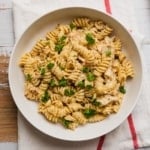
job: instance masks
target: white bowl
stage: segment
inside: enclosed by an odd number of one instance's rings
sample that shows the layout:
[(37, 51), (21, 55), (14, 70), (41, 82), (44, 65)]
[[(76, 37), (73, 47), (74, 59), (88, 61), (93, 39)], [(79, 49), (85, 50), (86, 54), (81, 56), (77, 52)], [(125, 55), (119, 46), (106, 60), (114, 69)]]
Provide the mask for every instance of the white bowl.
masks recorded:
[[(139, 52), (137, 47), (134, 41), (128, 32), (118, 21), (111, 17), (99, 11), (94, 9), (75, 7), (71, 8), (65, 8), (54, 11), (47, 14), (41, 17), (29, 26), (25, 32), (22, 35), (16, 44), (13, 51), (10, 59), (9, 68), (9, 82), (12, 95), (16, 104), (18, 108), (22, 114), (28, 121), (30, 123), (36, 128), (40, 131), (50, 136), (60, 139), (71, 141), (79, 141), (92, 139), (103, 135), (111, 131), (120, 125), (127, 117), (133, 109), (137, 101), (137, 97), (138, 97), (142, 82), (142, 64)], [(30, 50), (37, 40), (44, 36), (47, 32), (54, 28), (57, 24), (64, 23), (69, 23), (72, 19), (81, 16), (88, 17), (92, 19), (98, 19), (102, 20), (111, 26), (115, 30), (115, 34), (120, 38), (123, 43), (123, 48), (126, 53), (128, 58), (132, 61), (135, 69), (135, 78), (127, 82), (127, 92), (124, 98), (123, 102), (119, 111), (117, 114), (111, 115), (103, 121), (79, 127), (74, 131), (68, 130), (63, 127), (59, 125), (48, 122), (42, 115), (38, 113), (37, 103), (27, 100), (24, 94), (24, 77), (22, 72), (18, 64), (20, 58), (26, 51)]]

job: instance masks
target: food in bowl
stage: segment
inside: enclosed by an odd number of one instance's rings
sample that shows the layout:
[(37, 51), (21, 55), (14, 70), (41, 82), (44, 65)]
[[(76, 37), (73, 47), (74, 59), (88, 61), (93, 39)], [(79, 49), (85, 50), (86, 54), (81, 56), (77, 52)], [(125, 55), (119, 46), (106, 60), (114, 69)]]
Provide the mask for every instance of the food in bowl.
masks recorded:
[(38, 102), (39, 108), (39, 112), (45, 116), (48, 121), (55, 123), (61, 123), (65, 128), (74, 129), (80, 125), (84, 125), (88, 123), (98, 122), (101, 121), (112, 114), (118, 112), (122, 102), (124, 94), (126, 93), (125, 85), (127, 78), (134, 78), (134, 69), (131, 61), (126, 56), (122, 50), (121, 41), (115, 34), (109, 25), (100, 20), (94, 20), (87, 18), (76, 18), (69, 24), (58, 24), (55, 29), (47, 33), (46, 36), (38, 41), (29, 52), (25, 53), (21, 58), (19, 63), (25, 77), (25, 88), (24, 92), (27, 99)]

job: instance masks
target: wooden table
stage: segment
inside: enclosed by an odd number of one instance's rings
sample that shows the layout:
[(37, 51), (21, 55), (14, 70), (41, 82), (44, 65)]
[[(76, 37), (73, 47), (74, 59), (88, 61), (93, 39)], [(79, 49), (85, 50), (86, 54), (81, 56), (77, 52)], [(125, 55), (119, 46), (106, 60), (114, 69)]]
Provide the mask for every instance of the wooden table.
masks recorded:
[[(14, 38), (13, 23), (12, 8), (12, 4), (11, 0), (0, 0), (0, 150), (3, 150), (5, 147), (5, 150), (16, 150), (17, 148), (17, 109), (13, 101), (12, 97), (10, 93), (8, 81), (8, 67), (9, 57), (11, 52), (14, 45)], [(136, 11), (135, 17), (137, 18), (137, 23), (139, 30), (140, 33), (147, 37), (150, 37), (150, 2), (149, 0), (145, 0), (141, 1), (142, 0), (134, 0)], [(143, 47), (142, 51), (143, 50), (147, 57), (146, 59), (149, 59), (150, 53), (150, 46), (148, 41), (147, 44)], [(148, 69), (149, 73), (150, 71), (150, 66)]]
[[(12, 4), (10, 0), (0, 0), (0, 142), (1, 142), (0, 146), (0, 150), (3, 150), (3, 147), (10, 150), (14, 149), (16, 149), (16, 144), (12, 144), (11, 145), (7, 144), (3, 144), (3, 142), (11, 142), (16, 143), (17, 141), (17, 109), (13, 101), (12, 97), (10, 93), (8, 81), (8, 69), (9, 57), (11, 52), (14, 45), (14, 38), (12, 14)], [(10, 146), (12, 145), (12, 148), (10, 149)]]

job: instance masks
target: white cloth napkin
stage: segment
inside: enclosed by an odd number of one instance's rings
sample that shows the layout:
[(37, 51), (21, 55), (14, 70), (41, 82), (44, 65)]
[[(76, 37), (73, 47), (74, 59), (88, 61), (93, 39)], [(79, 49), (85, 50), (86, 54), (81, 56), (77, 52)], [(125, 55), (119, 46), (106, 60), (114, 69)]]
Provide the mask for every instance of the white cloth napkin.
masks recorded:
[[(150, 146), (150, 116), (149, 118), (150, 113), (150, 109), (149, 92), (150, 86), (148, 82), (148, 72), (144, 69), (144, 75), (145, 73), (142, 91), (135, 109), (129, 117), (116, 129), (110, 133), (99, 138), (88, 141), (80, 142), (70, 142), (58, 140), (47, 136), (43, 134), (31, 126), (23, 117), (19, 112), (18, 116), (18, 149), (21, 150), (97, 150), (124, 150), (137, 149), (139, 148), (144, 150), (146, 147)], [(19, 37), (26, 28), (29, 25), (37, 18), (45, 13), (59, 8), (73, 6), (84, 6), (97, 9), (108, 13), (112, 13), (112, 17), (113, 16), (118, 19), (121, 23), (125, 25), (127, 29), (132, 30), (133, 34), (137, 32), (136, 22), (134, 14), (134, 6), (131, 0), (122, 1), (118, 0), (73, 0), (54, 0), (56, 1), (50, 0), (13, 0), (14, 27), (15, 31), (15, 38), (18, 39)], [(143, 66), (146, 68), (148, 66)]]

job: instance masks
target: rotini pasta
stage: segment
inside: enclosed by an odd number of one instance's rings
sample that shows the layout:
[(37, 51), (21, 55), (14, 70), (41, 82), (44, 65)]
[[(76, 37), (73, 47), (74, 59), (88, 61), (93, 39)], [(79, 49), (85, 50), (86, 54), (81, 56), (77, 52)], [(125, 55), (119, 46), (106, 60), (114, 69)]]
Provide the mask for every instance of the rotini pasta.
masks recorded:
[(44, 38), (39, 40), (33, 47), (30, 52), (25, 53), (21, 58), (19, 63), (25, 77), (25, 96), (29, 99), (38, 102), (39, 106), (38, 111), (49, 121), (53, 123), (60, 123), (65, 127), (73, 130), (79, 126), (87, 124), (101, 121), (111, 114), (118, 112), (122, 102), (124, 94), (126, 93), (125, 85), (127, 78), (134, 78), (134, 68), (131, 61), (126, 56), (122, 49), (121, 40), (113, 33), (113, 29), (107, 24), (100, 20), (93, 21), (90, 18), (76, 18), (69, 24), (60, 24), (53, 30), (48, 32)]

